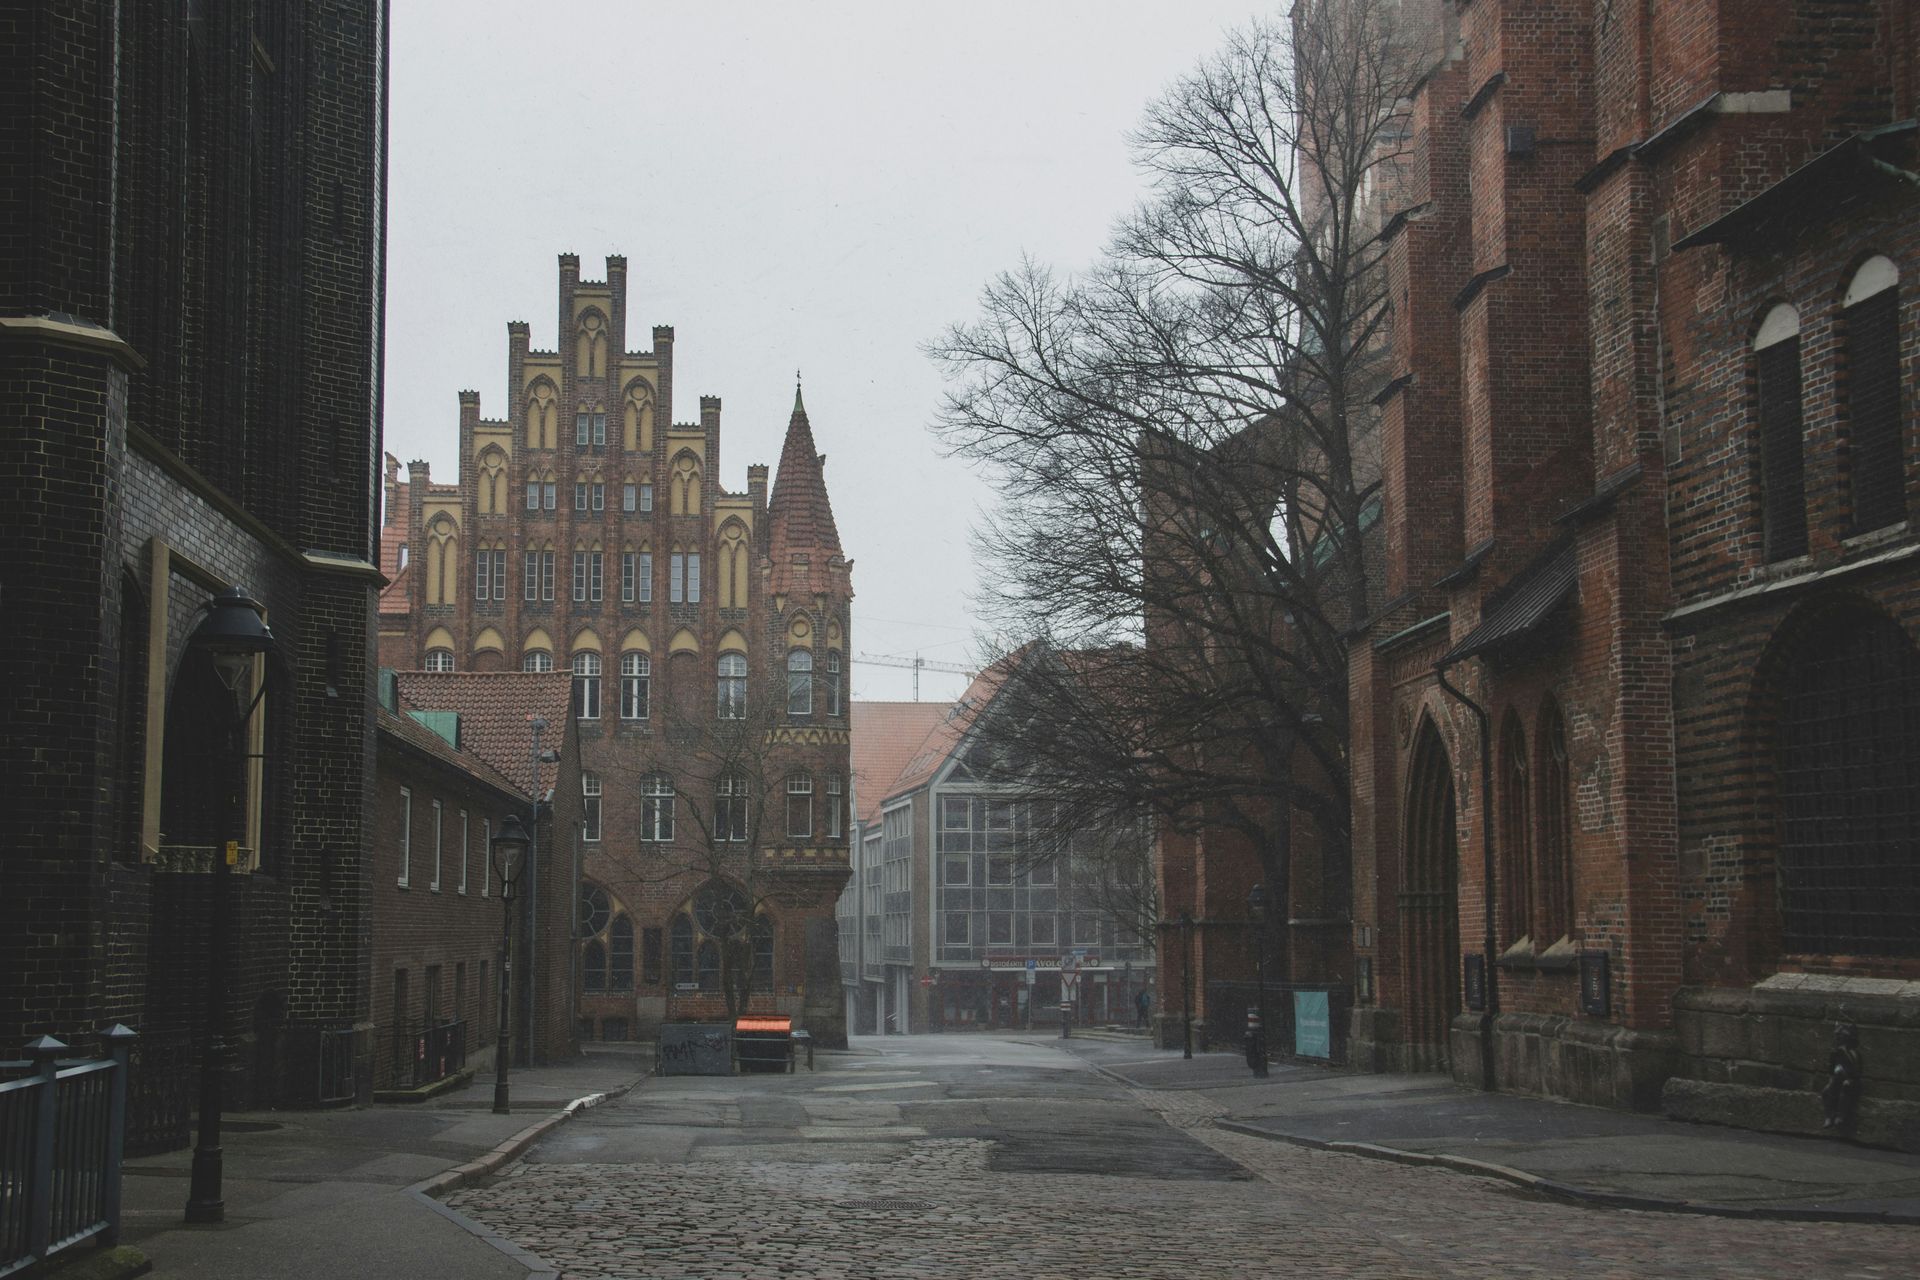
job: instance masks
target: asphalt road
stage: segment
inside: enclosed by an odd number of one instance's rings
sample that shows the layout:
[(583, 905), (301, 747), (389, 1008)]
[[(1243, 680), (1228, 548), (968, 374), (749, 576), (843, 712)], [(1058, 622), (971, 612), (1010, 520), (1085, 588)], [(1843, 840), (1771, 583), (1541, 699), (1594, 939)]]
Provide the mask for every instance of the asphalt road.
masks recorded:
[(1147, 1090), (1118, 1083), (1039, 1038), (957, 1035), (858, 1040), (853, 1055), (823, 1055), (813, 1075), (659, 1079), (560, 1128), (502, 1176), (454, 1195), (449, 1205), (572, 1277), (1185, 1277), (1193, 1274), (1400, 1277), (1575, 1276), (1908, 1277), (1920, 1255), (1920, 1229), (1734, 1220), (1596, 1209), (1531, 1198), (1501, 1182), (1311, 1150), (1213, 1127), (1221, 1105), (1203, 1090)]

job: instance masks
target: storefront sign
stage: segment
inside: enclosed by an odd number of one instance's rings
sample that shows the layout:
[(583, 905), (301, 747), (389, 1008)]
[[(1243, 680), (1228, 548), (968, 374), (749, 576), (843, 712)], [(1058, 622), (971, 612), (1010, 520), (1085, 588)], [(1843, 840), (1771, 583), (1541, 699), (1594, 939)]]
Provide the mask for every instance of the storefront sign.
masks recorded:
[(1331, 1059), (1331, 1040), (1328, 995), (1323, 991), (1294, 991), (1294, 1052), (1296, 1056), (1326, 1059)]

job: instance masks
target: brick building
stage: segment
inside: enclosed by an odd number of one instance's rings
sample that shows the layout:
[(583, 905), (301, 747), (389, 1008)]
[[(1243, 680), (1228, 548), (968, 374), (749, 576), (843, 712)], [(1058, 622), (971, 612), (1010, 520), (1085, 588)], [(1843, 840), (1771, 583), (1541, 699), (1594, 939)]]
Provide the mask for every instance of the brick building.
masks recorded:
[(1352, 641), (1357, 1059), (1380, 1068), (1442, 1069), (1504, 1088), (1786, 1127), (1815, 1126), (1834, 1022), (1859, 1024), (1867, 1079), (1862, 1127), (1911, 1145), (1920, 1048), (1899, 1000), (1920, 988), (1920, 909), (1914, 848), (1920, 813), (1920, 622), (1909, 517), (1920, 481), (1914, 375), (1920, 364), (1920, 216), (1913, 189), (1920, 8), (1907, 0), (1837, 5), (1801, 0), (1656, 6), (1481, 2), (1441, 7), (1455, 37), (1414, 100), (1415, 149), (1391, 243), (1394, 378), (1383, 397), (1387, 604)]
[(843, 557), (808, 417), (797, 393), (774, 486), (765, 466), (749, 466), (744, 493), (721, 487), (721, 399), (702, 396), (697, 423), (673, 421), (673, 328), (655, 327), (650, 350), (628, 349), (626, 259), (609, 257), (604, 281), (582, 281), (577, 256), (560, 256), (556, 352), (533, 349), (528, 324), (508, 324), (508, 415), (482, 419), (477, 393), (460, 393), (458, 481), (437, 485), (424, 462), (411, 463), (404, 486), (388, 467), (388, 538), (409, 548), (399, 588), (381, 601), (382, 656), (390, 665), (434, 671), (571, 671), (580, 748), (582, 883), (580, 1027), (611, 1038), (647, 1033), (661, 1021), (720, 1016), (726, 975), (752, 973), (751, 1005), (791, 1014), (824, 1044), (844, 1038), (832, 905), (848, 873), (846, 668), (852, 564)]
[[(372, 0), (315, 0), (307, 4), (34, 5), (14, 8), (5, 24), (0, 150), (12, 175), (0, 197), (0, 469), (6, 480), (0, 591), (11, 620), (0, 764), (10, 781), (0, 843), (0, 1041), (48, 1031), (84, 1049), (96, 1028), (120, 1020), (141, 1032), (138, 1098), (180, 1093), (205, 1037), (211, 857), (228, 840), (240, 845), (228, 1007), (230, 1104), (298, 1104), (365, 1090), (374, 657), (385, 135), (385, 6)], [(241, 586), (261, 604), (276, 641), (237, 764), (227, 742), (234, 701), (187, 640), (214, 591)], [(183, 1140), (180, 1130), (154, 1136), (136, 1100), (135, 1140)]]

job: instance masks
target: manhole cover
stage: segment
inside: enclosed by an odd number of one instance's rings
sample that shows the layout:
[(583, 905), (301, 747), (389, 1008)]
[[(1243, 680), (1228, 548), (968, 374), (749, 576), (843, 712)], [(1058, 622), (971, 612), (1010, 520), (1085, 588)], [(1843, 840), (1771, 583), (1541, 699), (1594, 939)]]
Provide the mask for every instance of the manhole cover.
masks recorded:
[(841, 1208), (865, 1210), (909, 1211), (927, 1210), (933, 1207), (930, 1202), (908, 1198), (882, 1197), (843, 1202)]

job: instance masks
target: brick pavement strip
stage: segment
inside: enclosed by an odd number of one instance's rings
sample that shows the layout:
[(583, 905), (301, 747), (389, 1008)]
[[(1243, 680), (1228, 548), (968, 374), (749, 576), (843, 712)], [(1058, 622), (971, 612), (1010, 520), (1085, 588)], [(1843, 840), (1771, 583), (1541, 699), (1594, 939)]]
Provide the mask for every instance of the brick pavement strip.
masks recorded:
[(1228, 1273), (1406, 1278), (1515, 1276), (1892, 1277), (1911, 1275), (1920, 1229), (1842, 1224), (1744, 1221), (1586, 1208), (1531, 1198), (1498, 1181), (1296, 1147), (1214, 1127), (1218, 1106), (1195, 1093), (1133, 1090), (1131, 1105), (1144, 1105), (1256, 1176), (1246, 1182), (1006, 1172), (990, 1169), (991, 1139), (930, 1137), (861, 1146), (838, 1161), (827, 1144), (755, 1145), (750, 1152), (718, 1146), (687, 1163), (515, 1164), (493, 1181), (458, 1192), (448, 1204), (536, 1254), (571, 1280), (605, 1277), (820, 1277), (837, 1280), (906, 1276), (1003, 1277), (1171, 1277), (1201, 1269)]

